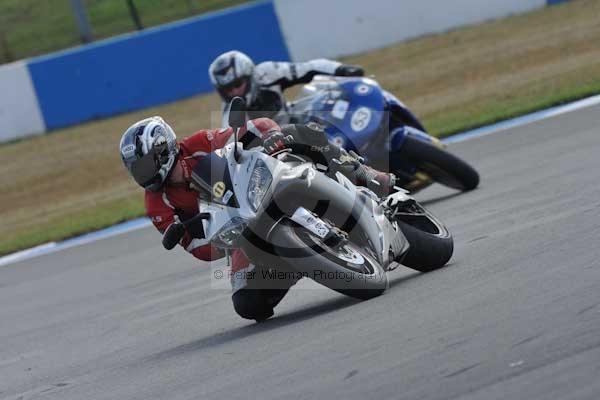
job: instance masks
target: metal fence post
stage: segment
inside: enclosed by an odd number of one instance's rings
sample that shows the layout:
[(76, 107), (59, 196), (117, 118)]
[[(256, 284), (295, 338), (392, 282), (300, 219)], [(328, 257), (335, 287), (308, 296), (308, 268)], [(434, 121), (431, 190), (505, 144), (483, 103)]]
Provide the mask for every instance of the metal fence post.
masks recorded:
[(76, 18), (80, 33), (81, 40), (85, 43), (93, 41), (93, 36), (91, 26), (90, 26), (85, 7), (82, 2), (82, 0), (71, 0), (71, 6), (73, 10), (74, 14)]
[(133, 1), (134, 0), (127, 0), (127, 4), (129, 9), (130, 15), (137, 29), (137, 30), (141, 30), (144, 28), (140, 19), (138, 11)]

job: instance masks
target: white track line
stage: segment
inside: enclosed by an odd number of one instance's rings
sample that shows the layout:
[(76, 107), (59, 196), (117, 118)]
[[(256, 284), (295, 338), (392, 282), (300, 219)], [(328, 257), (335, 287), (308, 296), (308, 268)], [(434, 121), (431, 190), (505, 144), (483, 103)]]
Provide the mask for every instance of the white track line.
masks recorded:
[[(14, 253), (8, 255), (0, 258), (0, 266), (2, 266), (57, 252), (74, 247), (79, 246), (151, 226), (151, 222), (146, 218), (140, 218), (61, 242), (52, 242)], [(600, 95), (599, 95), (537, 112), (469, 131), (457, 134), (447, 138), (443, 139), (443, 143), (451, 144), (489, 135), (509, 129), (529, 124), (600, 104)]]
[(598, 95), (567, 104), (550, 108), (530, 114), (500, 122), (495, 124), (483, 127), (451, 136), (441, 140), (448, 144), (460, 142), (474, 138), (481, 137), (509, 129), (522, 126), (539, 121), (593, 106), (600, 104), (600, 95)]
[(70, 239), (60, 242), (52, 242), (14, 253), (5, 256), (0, 258), (0, 266), (2, 266), (61, 251), (70, 248), (90, 243), (147, 227), (151, 226), (151, 221), (147, 218), (140, 218), (129, 221), (107, 228)]

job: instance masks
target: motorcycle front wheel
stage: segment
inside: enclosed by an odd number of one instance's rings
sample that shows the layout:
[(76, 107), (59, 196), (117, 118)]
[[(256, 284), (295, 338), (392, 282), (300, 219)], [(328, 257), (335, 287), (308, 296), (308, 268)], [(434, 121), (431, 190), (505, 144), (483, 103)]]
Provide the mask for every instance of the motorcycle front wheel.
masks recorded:
[(388, 288), (388, 281), (386, 273), (382, 266), (365, 250), (348, 240), (344, 240), (335, 244), (327, 244), (324, 240), (291, 221), (280, 222), (271, 234), (278, 256), (295, 270), (323, 285), (342, 294), (358, 299), (365, 300), (381, 295)]

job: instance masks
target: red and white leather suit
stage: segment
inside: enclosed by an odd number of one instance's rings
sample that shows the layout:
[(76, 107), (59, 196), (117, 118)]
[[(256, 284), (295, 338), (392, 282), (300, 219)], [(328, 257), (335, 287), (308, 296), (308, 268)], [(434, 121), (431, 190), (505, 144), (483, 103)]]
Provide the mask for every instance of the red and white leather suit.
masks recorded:
[[(233, 133), (232, 127), (226, 129), (201, 130), (179, 142), (179, 153), (178, 162), (183, 170), (184, 183), (175, 183), (169, 178), (160, 191), (155, 192), (147, 190), (145, 194), (145, 205), (147, 214), (157, 229), (162, 233), (177, 219), (188, 219), (198, 213), (198, 192), (190, 187), (192, 171), (199, 159), (209, 153), (225, 146)], [(202, 261), (210, 261), (223, 257), (223, 252), (211, 246), (206, 239), (193, 238), (187, 232), (180, 243), (189, 252)], [(281, 129), (278, 124), (268, 118), (259, 118), (248, 121), (246, 128), (241, 130), (240, 135), (253, 134), (264, 139), (272, 132), (277, 132)], [(232, 255), (232, 271), (238, 271), (249, 266), (249, 261), (241, 250), (235, 250)]]

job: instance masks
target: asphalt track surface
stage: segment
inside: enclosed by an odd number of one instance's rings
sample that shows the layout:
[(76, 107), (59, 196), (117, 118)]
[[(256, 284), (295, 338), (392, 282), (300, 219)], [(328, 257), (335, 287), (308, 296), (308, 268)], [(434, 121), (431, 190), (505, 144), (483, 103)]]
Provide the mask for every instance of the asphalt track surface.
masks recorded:
[(259, 325), (235, 315), (227, 291), (212, 288), (211, 271), (181, 251), (167, 252), (160, 248), (160, 236), (149, 228), (0, 268), (0, 399), (318, 399), (334, 397), (348, 399), (600, 399), (600, 157), (599, 106), (453, 145), (452, 150), (478, 167), (483, 178), (479, 190), (459, 195), (441, 187), (431, 188), (417, 196), (447, 223), (455, 238), (455, 254), (448, 267), (429, 274), (419, 274), (402, 267), (390, 274), (391, 288), (382, 296), (367, 302), (357, 302), (305, 280), (298, 284), (276, 310), (275, 318)]

